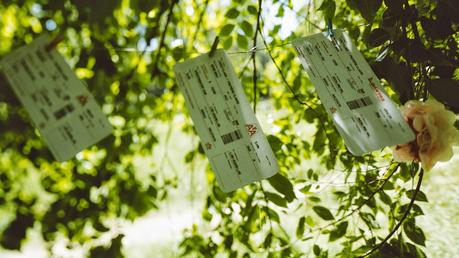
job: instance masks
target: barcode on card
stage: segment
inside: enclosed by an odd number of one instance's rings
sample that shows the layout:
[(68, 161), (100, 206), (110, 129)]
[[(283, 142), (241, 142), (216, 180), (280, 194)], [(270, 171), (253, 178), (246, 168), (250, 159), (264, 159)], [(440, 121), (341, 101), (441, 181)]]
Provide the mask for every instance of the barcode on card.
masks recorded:
[(242, 134), (240, 130), (237, 130), (230, 133), (226, 134), (222, 136), (221, 135), (222, 140), (225, 145), (229, 143), (233, 142), (242, 138)]
[(350, 101), (347, 102), (348, 107), (352, 110), (364, 107), (369, 106), (373, 104), (373, 102), (369, 96)]
[(59, 120), (75, 110), (74, 106), (72, 104), (68, 104), (68, 105), (60, 109), (54, 113), (56, 120)]

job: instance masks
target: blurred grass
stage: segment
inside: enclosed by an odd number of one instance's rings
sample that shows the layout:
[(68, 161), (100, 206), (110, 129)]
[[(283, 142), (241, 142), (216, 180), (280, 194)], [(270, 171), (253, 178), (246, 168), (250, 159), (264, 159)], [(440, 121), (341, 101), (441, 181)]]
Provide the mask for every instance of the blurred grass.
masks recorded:
[(423, 185), (423, 190), (427, 195), (429, 202), (423, 206), (425, 215), (420, 217), (418, 221), (420, 225), (424, 230), (427, 238), (426, 245), (426, 254), (430, 257), (442, 257), (446, 258), (451, 257), (459, 258), (459, 164), (459, 148), (455, 148), (455, 155), (452, 160), (446, 163), (439, 164), (432, 170), (427, 173)]

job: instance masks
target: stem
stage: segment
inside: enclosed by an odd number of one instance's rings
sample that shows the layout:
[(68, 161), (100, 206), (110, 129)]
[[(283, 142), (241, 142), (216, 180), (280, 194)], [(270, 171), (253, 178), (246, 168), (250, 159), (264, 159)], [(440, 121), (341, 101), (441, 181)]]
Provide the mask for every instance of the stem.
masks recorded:
[(157, 54), (156, 55), (155, 60), (153, 64), (153, 75), (155, 75), (158, 69), (158, 64), (160, 60), (162, 47), (163, 49), (165, 45), (165, 39), (168, 28), (171, 22), (171, 21), (173, 14), (173, 10), (175, 6), (178, 2), (180, 0), (173, 0), (169, 9), (168, 15), (167, 18), (166, 23), (163, 30), (160, 41)]
[(272, 219), (269, 212), (268, 207), (269, 209), (268, 204), (269, 202), (266, 195), (265, 191), (263, 187), (262, 182), (260, 182), (260, 188), (263, 194), (264, 199), (265, 203), (265, 206), (264, 206), (266, 214), (267, 214), (269, 220), (269, 224), (270, 228), (269, 232), (272, 233), (273, 229), (272, 223)]
[(419, 176), (418, 182), (414, 193), (407, 208), (405, 212), (400, 220), (394, 228), (379, 244), (374, 247), (369, 251), (367, 253), (359, 257), (366, 257), (368, 256), (377, 250), (383, 247), (387, 242), (398, 230), (408, 216), (414, 204), (417, 195), (420, 190), (421, 185), (423, 179), (424, 171), (425, 170), (421, 169)]
[(257, 97), (258, 88), (257, 81), (257, 76), (256, 55), (256, 51), (257, 43), (258, 33), (260, 30), (260, 20), (262, 9), (262, 0), (258, 0), (258, 5), (257, 20), (256, 27), (253, 40), (253, 47), (251, 55), (252, 62), (253, 68), (253, 74), (252, 79), (253, 83), (254, 99), (253, 107), (254, 113), (256, 113)]
[(277, 63), (272, 54), (271, 48), (269, 48), (269, 47), (264, 36), (262, 32), (260, 30), (260, 33), (263, 43), (270, 58), (273, 63), (278, 71), (280, 75), (282, 80), (289, 90), (292, 93), (295, 100), (302, 105), (313, 111), (313, 113), (317, 116), (319, 124), (321, 128), (324, 132), (331, 146), (330, 150), (330, 154), (334, 154), (337, 149), (330, 139), (323, 121), (327, 121), (327, 120), (326, 116), (322, 121), (321, 117), (323, 117), (310, 105), (306, 102), (301, 99), (296, 93), (293, 88), (288, 82), (286, 77), (280, 67)]
[[(308, 15), (305, 16), (295, 10), (288, 4), (283, 1), (278, 2), (284, 7), (286, 7), (293, 12), (298, 16), (302, 18), (311, 25), (315, 28), (319, 30), (323, 30), (318, 25), (311, 21), (308, 17)], [(309, 8), (311, 1), (309, 1), (307, 5), (307, 14), (309, 14)]]
[(199, 32), (200, 28), (202, 24), (203, 19), (209, 4), (209, 0), (206, 0), (204, 4), (204, 6), (202, 10), (198, 19), (196, 30), (192, 37), (191, 36), (190, 44), (191, 42), (191, 46), (193, 46), (193, 43), (196, 39)]
[(328, 224), (318, 229), (322, 230), (328, 227), (336, 224), (342, 221), (361, 209), (361, 208), (371, 200), (372, 200), (375, 195), (382, 190), (385, 185), (398, 169), (400, 165), (401, 164), (397, 164), (387, 177), (385, 178), (383, 182), (368, 198), (355, 208), (352, 210), (350, 212), (339, 219)]

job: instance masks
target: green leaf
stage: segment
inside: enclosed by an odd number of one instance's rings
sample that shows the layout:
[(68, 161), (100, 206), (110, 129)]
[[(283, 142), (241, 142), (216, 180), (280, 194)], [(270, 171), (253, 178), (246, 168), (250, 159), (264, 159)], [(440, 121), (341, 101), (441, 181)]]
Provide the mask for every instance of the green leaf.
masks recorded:
[(213, 187), (213, 194), (216, 199), (220, 202), (225, 203), (228, 195), (222, 191), (219, 187)]
[(378, 11), (382, 4), (382, 0), (355, 0), (351, 1), (355, 3), (352, 4), (355, 5), (356, 9), (361, 13), (362, 17), (366, 19), (368, 21), (373, 21), (377, 11)]
[[(105, 26), (106, 18), (113, 16), (113, 11), (120, 6), (121, 1), (117, 0), (103, 0), (97, 1), (81, 0), (76, 1), (72, 1), (74, 5), (78, 8), (78, 12), (80, 13), (80, 17), (84, 17), (90, 21), (91, 23), (96, 24), (100, 26)], [(81, 15), (85, 13), (87, 15)]]
[(414, 98), (413, 89), (414, 86), (412, 78), (410, 76), (410, 71), (407, 64), (403, 62), (398, 63), (388, 56), (381, 61), (382, 62), (377, 62), (372, 66), (378, 76), (384, 78), (389, 82), (391, 87), (397, 92), (399, 97), (402, 104), (409, 100)]
[(320, 128), (316, 131), (315, 138), (313, 144), (313, 149), (316, 153), (320, 155), (325, 151), (325, 147), (326, 135), (324, 130)]
[[(415, 217), (418, 216), (424, 215), (424, 213), (419, 205), (415, 204), (413, 204), (411, 211), (410, 210), (411, 215)], [(399, 220), (402, 218), (408, 207), (408, 204), (405, 204), (401, 206), (400, 207), (398, 210), (396, 215), (396, 219)]]
[(277, 173), (277, 174), (269, 178), (268, 180), (271, 186), (275, 189), (280, 193), (284, 195), (285, 199), (289, 202), (292, 202), (296, 197), (294, 193), (293, 186), (293, 184), (284, 176), (279, 173)]
[(213, 216), (212, 215), (209, 211), (208, 209), (205, 209), (202, 211), (202, 215), (201, 215), (203, 219), (207, 221), (211, 221)]
[(419, 245), (425, 246), (425, 241), (426, 239), (424, 234), (421, 228), (417, 227), (414, 220), (410, 219), (411, 220), (408, 220), (404, 223), (403, 228), (406, 235), (410, 240)]
[(243, 20), (245, 21), (243, 21), (239, 24), (241, 29), (244, 31), (245, 35), (250, 37), (253, 36), (254, 32), (254, 30), (252, 24), (247, 21)]
[(267, 199), (278, 206), (282, 207), (287, 208), (287, 204), (286, 200), (279, 195), (274, 193), (269, 192), (265, 192)]
[(231, 37), (227, 37), (223, 42), (222, 44), (223, 48), (227, 50), (231, 48), (233, 43), (233, 38)]
[(300, 192), (304, 193), (302, 194), (306, 194), (310, 193), (310, 190), (312, 186), (311, 184), (307, 184), (309, 185), (305, 185), (302, 189), (301, 187)]
[(450, 108), (453, 112), (459, 113), (459, 81), (451, 79), (443, 79), (434, 79), (428, 80), (426, 85), (428, 90), (436, 99), (444, 104)]
[(266, 249), (270, 247), (272, 243), (273, 236), (272, 232), (269, 232), (266, 237), (263, 243), (264, 248)]
[[(419, 191), (416, 195), (416, 196), (415, 200), (418, 201), (424, 202), (428, 202), (428, 200), (425, 194), (421, 191)], [(415, 190), (409, 190), (406, 192), (406, 196), (411, 199), (412, 199), (415, 192)]]
[(195, 156), (196, 152), (197, 151), (192, 151), (188, 152), (185, 156), (185, 163), (191, 163), (191, 162), (194, 158), (196, 155)]
[(313, 123), (316, 118), (317, 120), (318, 115), (315, 111), (315, 110), (311, 108), (307, 108), (304, 112), (304, 119), (309, 123)]
[(307, 172), (307, 177), (308, 179), (312, 179), (313, 175), (314, 175), (314, 171), (311, 169), (310, 168)]
[(313, 202), (317, 203), (321, 202), (321, 199), (319, 197), (315, 196), (309, 196), (308, 199), (309, 200)]
[(377, 29), (372, 30), (369, 36), (368, 41), (368, 46), (372, 48), (377, 47), (383, 44), (389, 40), (390, 39), (390, 35), (386, 30), (379, 28), (375, 28)]
[(234, 236), (230, 234), (231, 235), (229, 235), (225, 238), (224, 243), (226, 249), (231, 249), (232, 246), (234, 242)]
[(238, 17), (240, 13), (236, 8), (232, 8), (226, 12), (225, 17), (229, 18), (230, 19), (234, 19)]
[(301, 239), (304, 233), (305, 229), (305, 217), (301, 217), (299, 220), (296, 231), (296, 235), (298, 239)]
[(280, 5), (278, 9), (278, 11), (276, 15), (276, 17), (283, 17), (285, 12), (283, 5)]
[(220, 32), (220, 36), (227, 36), (234, 30), (235, 26), (234, 24), (227, 24), (222, 27)]
[(268, 207), (266, 207), (266, 211), (269, 218), (274, 221), (278, 223), (280, 223), (280, 218), (276, 211), (275, 211), (272, 209)]
[(319, 216), (320, 217), (325, 220), (333, 220), (334, 218), (334, 217), (330, 211), (326, 208), (322, 206), (314, 206), (313, 209)]
[(348, 222), (346, 221), (341, 223), (335, 228), (337, 229), (330, 232), (329, 241), (334, 241), (344, 236), (346, 233), (348, 225)]
[(239, 47), (243, 49), (248, 49), (248, 45), (249, 45), (248, 39), (244, 36), (240, 34), (238, 34), (237, 37), (237, 42)]
[(249, 5), (247, 8), (248, 12), (253, 15), (256, 15), (258, 11), (257, 12), (257, 8), (253, 5)]
[(410, 243), (405, 243), (406, 249), (408, 249), (408, 250), (407, 254), (411, 257), (422, 258), (427, 258), (426, 254), (422, 251), (421, 247), (414, 245)]
[(376, 221), (376, 219), (374, 215), (370, 213), (366, 212), (359, 212), (359, 216), (365, 223), (369, 228), (375, 229), (380, 228), (380, 227)]
[(310, 216), (306, 216), (305, 221), (306, 221), (306, 225), (307, 223), (310, 227), (314, 227), (315, 226), (314, 219)]
[(403, 1), (399, 0), (384, 0), (385, 5), (390, 9), (396, 10), (398, 11), (402, 9), (403, 5)]
[(324, 0), (321, 5), (318, 9), (318, 10), (323, 12), (324, 19), (327, 21), (329, 20), (327, 19), (332, 19), (334, 16), (336, 8), (336, 4), (334, 0)]
[(15, 220), (2, 232), (2, 237), (0, 237), (0, 244), (6, 249), (14, 250), (18, 250), (21, 248), (21, 244), (22, 240), (26, 238), (26, 232), (28, 228), (32, 227), (34, 220), (34, 216), (30, 214), (23, 215), (25, 214), (18, 213)]
[(421, 19), (421, 23), (422, 27), (424, 30), (426, 35), (430, 38), (434, 40), (443, 40), (451, 36), (454, 32), (449, 19), (442, 15), (436, 19), (430, 19), (426, 17), (422, 17)]
[(252, 232), (255, 230), (256, 225), (255, 221), (259, 218), (260, 210), (259, 206), (254, 206), (251, 210), (250, 214), (249, 214), (245, 224), (244, 225), (245, 230)]
[(281, 146), (282, 148), (283, 143), (279, 138), (273, 135), (268, 135), (267, 139), (273, 151), (276, 152), (281, 151)]
[(90, 252), (89, 257), (100, 258), (109, 257), (113, 257), (118, 258), (122, 257), (122, 240), (125, 236), (121, 234), (113, 239), (112, 240), (110, 245), (109, 247), (99, 246), (96, 247), (90, 250)]
[(382, 202), (390, 206), (392, 203), (392, 201), (389, 195), (387, 194), (386, 194), (383, 190), (379, 192), (379, 195)]
[[(138, 1), (131, 1), (131, 5), (133, 5), (132, 7), (136, 8), (137, 7), (139, 10), (144, 12), (148, 12), (156, 7), (157, 3), (155, 1), (143, 0), (138, 0)], [(136, 2), (137, 2), (137, 6), (134, 5), (136, 5)]]
[(316, 244), (314, 244), (313, 249), (313, 251), (314, 255), (319, 256), (321, 253), (321, 248)]

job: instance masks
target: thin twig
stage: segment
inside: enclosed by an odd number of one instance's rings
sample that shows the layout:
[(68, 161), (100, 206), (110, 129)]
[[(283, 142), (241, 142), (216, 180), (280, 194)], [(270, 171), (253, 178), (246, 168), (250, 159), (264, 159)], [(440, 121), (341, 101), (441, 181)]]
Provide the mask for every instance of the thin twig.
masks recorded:
[(206, 0), (204, 4), (204, 6), (199, 16), (197, 24), (196, 29), (190, 40), (191, 45), (193, 45), (193, 44), (197, 38), (197, 36), (201, 27), (204, 16), (205, 15), (209, 4), (209, 0)]
[(424, 171), (422, 168), (419, 175), (418, 183), (408, 206), (405, 212), (400, 220), (394, 228), (379, 244), (375, 246), (369, 251), (362, 256), (359, 257), (366, 257), (370, 255), (377, 250), (383, 247), (387, 242), (398, 230), (410, 213), (411, 210), (413, 206), (417, 195), (420, 190), (421, 185), (423, 179)]
[(162, 47), (163, 49), (165, 45), (165, 40), (168, 28), (171, 22), (173, 14), (173, 10), (175, 6), (179, 1), (180, 0), (173, 0), (169, 9), (168, 15), (167, 18), (166, 23), (164, 26), (160, 41), (155, 59), (155, 61), (153, 64), (153, 70), (154, 68), (153, 74), (155, 74), (158, 68), (158, 64), (160, 60)]
[(389, 174), (383, 181), (381, 185), (366, 199), (355, 208), (352, 210), (347, 214), (343, 216), (339, 219), (332, 222), (324, 226), (319, 228), (319, 230), (322, 230), (326, 228), (336, 224), (344, 220), (358, 211), (365, 205), (370, 201), (371, 201), (376, 194), (382, 190), (385, 185), (398, 169), (400, 165), (401, 164), (397, 164), (394, 168)]
[[(301, 14), (297, 11), (293, 9), (290, 5), (284, 2), (279, 2), (281, 5), (288, 8), (298, 16), (302, 18), (307, 22), (317, 29), (322, 30), (318, 25), (311, 21), (308, 17)], [(308, 4), (309, 6), (309, 3)]]
[(321, 128), (324, 132), (329, 141), (329, 143), (331, 146), (330, 150), (331, 154), (336, 152), (336, 147), (332, 142), (329, 137), (329, 135), (325, 132), (327, 131), (324, 123), (322, 119), (321, 118), (322, 116), (310, 105), (301, 99), (296, 93), (293, 88), (287, 80), (287, 79), (280, 67), (277, 63), (272, 54), (272, 52), (270, 48), (269, 48), (265, 38), (261, 30), (260, 29), (260, 34), (262, 38), (262, 40), (266, 48), (267, 52), (281, 77), (282, 80), (287, 87), (293, 95), (294, 99), (300, 104), (305, 106), (309, 109), (314, 112), (318, 119), (319, 124)]
[[(382, 184), (375, 192), (371, 194), (371, 196), (361, 203), (358, 208), (356, 208), (353, 210), (348, 214), (335, 221), (324, 226), (312, 229), (309, 230), (309, 233), (318, 232), (320, 232), (326, 228), (327, 228), (340, 222), (347, 218), (357, 211), (358, 211), (375, 196), (377, 192), (379, 192), (393, 175), (397, 170), (400, 165), (398, 163), (391, 173), (385, 178), (383, 183)], [(258, 250), (257, 253), (261, 253), (268, 252), (273, 253), (282, 251), (288, 248), (296, 243), (300, 241), (305, 241), (310, 239), (302, 240), (304, 239), (297, 239), (293, 241), (291, 241), (286, 245), (276, 248), (277, 249), (272, 249)]]
[(265, 206), (264, 204), (265, 211), (268, 217), (270, 229), (269, 232), (272, 233), (273, 229), (272, 223), (272, 219), (268, 209), (269, 209), (268, 204), (269, 203), (268, 200), (267, 196), (262, 184), (264, 182), (260, 181), (259, 183), (261, 191), (262, 191), (264, 200), (265, 202)]
[[(253, 107), (254, 113), (256, 113), (257, 99), (258, 86), (257, 83), (257, 74), (256, 57), (256, 53), (257, 52), (253, 51), (251, 55), (253, 67), (253, 77), (252, 75), (253, 87), (254, 94)], [(258, 1), (257, 22), (253, 39), (253, 48), (251, 49), (256, 50), (257, 46), (257, 42), (258, 34), (260, 30), (260, 21), (262, 9), (262, 0), (258, 0)]]

